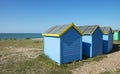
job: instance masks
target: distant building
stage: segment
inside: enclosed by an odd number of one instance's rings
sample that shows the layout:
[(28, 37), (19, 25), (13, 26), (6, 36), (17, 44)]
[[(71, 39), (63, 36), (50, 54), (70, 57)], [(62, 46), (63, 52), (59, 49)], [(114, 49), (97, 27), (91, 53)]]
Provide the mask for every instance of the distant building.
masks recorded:
[(82, 37), (83, 33), (73, 24), (69, 24), (67, 25), (60, 25), (54, 26), (50, 28), (46, 31), (43, 33), (42, 34), (42, 35), (44, 39), (44, 47), (43, 51), (45, 55), (46, 55), (51, 59), (59, 64), (67, 63), (70, 62), (78, 60), (81, 60), (82, 58)]
[(113, 35), (111, 27), (101, 27), (101, 29), (103, 32), (103, 53), (108, 53), (112, 50), (113, 44)]
[(99, 55), (101, 55), (103, 52), (103, 45), (102, 36), (103, 34), (99, 26), (97, 25), (91, 25), (89, 26), (78, 26), (78, 28), (82, 31), (84, 35), (82, 39), (83, 43), (83, 56), (92, 57)]
[(120, 40), (120, 30), (114, 30), (113, 33), (113, 40)]

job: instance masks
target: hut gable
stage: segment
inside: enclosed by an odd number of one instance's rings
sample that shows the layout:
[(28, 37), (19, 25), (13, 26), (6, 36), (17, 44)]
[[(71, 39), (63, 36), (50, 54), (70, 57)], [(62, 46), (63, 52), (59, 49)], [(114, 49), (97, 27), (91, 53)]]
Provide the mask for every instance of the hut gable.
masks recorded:
[(103, 33), (104, 34), (108, 34), (112, 31), (111, 27), (100, 27)]
[(113, 30), (113, 32), (120, 32), (120, 30)]
[(57, 25), (50, 28), (44, 32), (43, 31), (42, 36), (53, 36), (60, 37), (61, 36), (72, 27), (80, 34), (83, 35), (83, 33), (72, 23), (73, 24), (61, 25)]
[(97, 28), (96, 29), (92, 35), (92, 56), (101, 55), (103, 52), (103, 43), (102, 39), (103, 41), (102, 36), (103, 34), (100, 28), (99, 27)]
[(92, 35), (94, 33), (97, 28), (99, 28), (99, 26), (97, 25), (91, 25), (89, 26), (76, 26), (84, 33), (82, 34), (88, 35)]
[(62, 54), (61, 56), (62, 58), (61, 62), (63, 63), (66, 62), (70, 62), (70, 61), (82, 59), (82, 36), (78, 34), (80, 33), (76, 32), (77, 31), (73, 28), (70, 28), (65, 34), (61, 36), (61, 46), (62, 52), (61, 50)]

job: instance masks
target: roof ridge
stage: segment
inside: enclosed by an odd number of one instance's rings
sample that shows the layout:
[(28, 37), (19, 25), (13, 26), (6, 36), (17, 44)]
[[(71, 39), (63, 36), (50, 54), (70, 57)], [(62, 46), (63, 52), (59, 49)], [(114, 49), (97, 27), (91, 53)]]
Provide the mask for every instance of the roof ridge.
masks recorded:
[(95, 27), (91, 34), (92, 35), (99, 26), (100, 25), (95, 25)]
[(92, 35), (93, 33), (99, 25), (87, 25), (89, 26), (83, 25), (85, 26), (77, 26), (84, 34), (88, 34)]
[[(50, 28), (46, 32), (42, 33), (42, 36), (56, 36), (59, 37), (62, 36), (64, 33), (66, 33), (72, 26), (76, 31), (79, 32), (79, 34), (84, 35), (81, 31), (81, 30), (78, 29), (73, 23), (68, 25), (68, 24), (64, 24), (64, 25), (57, 25)], [(53, 28), (53, 29), (52, 28)], [(50, 30), (51, 29), (51, 30)], [(49, 32), (50, 31), (50, 32)]]

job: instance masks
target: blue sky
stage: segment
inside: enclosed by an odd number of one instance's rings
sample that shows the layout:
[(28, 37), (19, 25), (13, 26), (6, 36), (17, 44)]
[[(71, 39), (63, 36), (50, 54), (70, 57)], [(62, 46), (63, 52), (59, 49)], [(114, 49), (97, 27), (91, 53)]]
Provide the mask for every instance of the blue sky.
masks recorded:
[(120, 29), (120, 0), (0, 0), (0, 33), (40, 33), (44, 31), (50, 27), (51, 26), (55, 25), (68, 24), (72, 22), (73, 22), (77, 25), (92, 25), (97, 24), (101, 26), (110, 26), (114, 29)]

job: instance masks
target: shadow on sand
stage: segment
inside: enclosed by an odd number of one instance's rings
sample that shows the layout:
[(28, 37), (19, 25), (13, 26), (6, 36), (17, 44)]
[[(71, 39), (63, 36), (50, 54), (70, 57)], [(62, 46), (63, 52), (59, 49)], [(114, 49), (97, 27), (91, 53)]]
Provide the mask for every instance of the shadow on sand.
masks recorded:
[(112, 53), (119, 51), (120, 51), (120, 41), (114, 41), (113, 44), (113, 48), (111, 52)]
[(120, 51), (120, 44), (113, 44), (113, 48), (111, 52), (111, 53), (115, 52)]
[[(120, 41), (114, 41), (112, 51), (108, 53), (103, 53), (105, 54), (109, 54), (120, 51)], [(84, 56), (83, 57), (84, 60), (89, 58), (90, 57)]]

